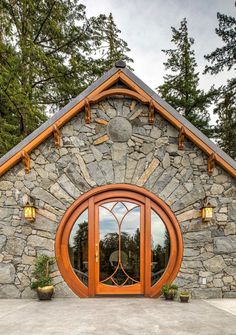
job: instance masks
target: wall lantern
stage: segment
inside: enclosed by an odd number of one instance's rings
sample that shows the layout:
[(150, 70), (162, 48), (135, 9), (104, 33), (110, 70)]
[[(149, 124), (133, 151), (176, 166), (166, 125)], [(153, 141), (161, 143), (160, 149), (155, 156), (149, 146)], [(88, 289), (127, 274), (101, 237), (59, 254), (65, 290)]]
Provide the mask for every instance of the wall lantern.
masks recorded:
[(204, 200), (203, 205), (201, 210), (202, 220), (205, 222), (210, 222), (213, 217), (213, 208), (214, 208), (208, 200), (207, 196)]
[(24, 210), (24, 216), (27, 221), (33, 222), (35, 220), (36, 214), (36, 209), (34, 205), (34, 201), (30, 198), (30, 199), (28, 198), (23, 208)]

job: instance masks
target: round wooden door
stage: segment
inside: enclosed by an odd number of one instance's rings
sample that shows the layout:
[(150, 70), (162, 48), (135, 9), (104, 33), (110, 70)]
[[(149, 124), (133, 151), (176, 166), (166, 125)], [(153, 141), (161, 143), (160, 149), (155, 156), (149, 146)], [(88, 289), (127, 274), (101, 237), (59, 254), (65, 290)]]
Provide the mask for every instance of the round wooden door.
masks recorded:
[(174, 280), (179, 270), (182, 258), (182, 237), (179, 225), (174, 215), (166, 204), (154, 194), (136, 186), (121, 184), (117, 184), (96, 188), (81, 196), (66, 212), (59, 226), (56, 236), (56, 257), (59, 269), (64, 279), (72, 290), (81, 297), (86, 297), (98, 295), (105, 295), (136, 294), (152, 297), (158, 296), (163, 284)]

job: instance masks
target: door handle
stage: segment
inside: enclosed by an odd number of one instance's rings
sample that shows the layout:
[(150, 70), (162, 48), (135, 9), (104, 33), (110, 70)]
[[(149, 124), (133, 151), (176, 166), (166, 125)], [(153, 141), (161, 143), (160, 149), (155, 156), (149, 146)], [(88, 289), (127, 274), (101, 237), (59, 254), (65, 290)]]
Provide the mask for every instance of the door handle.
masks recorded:
[(98, 245), (96, 242), (96, 246), (94, 247), (96, 247), (95, 254), (95, 259), (96, 263), (98, 263), (99, 257)]

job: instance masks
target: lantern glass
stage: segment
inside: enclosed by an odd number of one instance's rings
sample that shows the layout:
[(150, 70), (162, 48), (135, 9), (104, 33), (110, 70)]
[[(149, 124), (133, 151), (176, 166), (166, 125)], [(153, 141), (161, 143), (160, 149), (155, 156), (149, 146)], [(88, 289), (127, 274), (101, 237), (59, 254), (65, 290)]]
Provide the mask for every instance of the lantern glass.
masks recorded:
[(35, 219), (35, 207), (31, 205), (26, 205), (24, 208), (24, 216), (26, 220), (30, 221), (34, 221)]
[(213, 215), (213, 208), (209, 206), (205, 206), (207, 207), (203, 207), (202, 210), (202, 219), (205, 221), (210, 221), (212, 219)]

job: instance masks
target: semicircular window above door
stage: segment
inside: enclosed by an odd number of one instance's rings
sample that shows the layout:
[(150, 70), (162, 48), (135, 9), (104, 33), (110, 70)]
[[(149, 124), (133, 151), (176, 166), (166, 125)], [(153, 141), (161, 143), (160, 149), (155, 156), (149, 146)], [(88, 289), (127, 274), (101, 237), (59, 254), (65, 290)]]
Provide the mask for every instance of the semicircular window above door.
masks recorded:
[(153, 194), (139, 187), (123, 184), (118, 184), (94, 189), (80, 197), (67, 211), (60, 223), (56, 237), (56, 255), (59, 268), (63, 277), (71, 289), (79, 296), (85, 297), (104, 294), (108, 295), (125, 294), (138, 294), (153, 297), (159, 295), (162, 284), (174, 280), (179, 270), (182, 258), (182, 235), (177, 221), (170, 209), (163, 201)]

